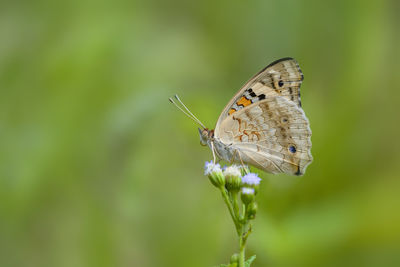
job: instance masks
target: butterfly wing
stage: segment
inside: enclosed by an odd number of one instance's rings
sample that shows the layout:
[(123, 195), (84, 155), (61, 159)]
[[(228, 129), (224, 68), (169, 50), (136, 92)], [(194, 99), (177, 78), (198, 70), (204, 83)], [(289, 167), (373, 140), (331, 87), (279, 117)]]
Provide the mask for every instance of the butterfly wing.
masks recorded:
[(234, 151), (232, 160), (238, 162), (244, 162), (271, 173), (284, 173), (300, 175), (304, 173), (307, 166), (313, 160), (310, 152), (311, 146), (311, 133), (308, 120), (301, 108), (300, 95), (300, 87), (303, 80), (303, 75), (297, 62), (292, 58), (283, 58), (270, 64), (249, 80), (225, 107), (218, 120), (215, 130), (215, 137), (226, 146), (230, 146)]
[(303, 80), (303, 75), (299, 66), (296, 60), (292, 58), (282, 58), (272, 63), (263, 69), (247, 82), (231, 100), (225, 107), (218, 120), (215, 128), (217, 132), (220, 123), (227, 117), (247, 106), (272, 96), (279, 95), (293, 102), (298, 106), (301, 107), (300, 96), (300, 87)]
[(312, 157), (310, 152), (311, 146), (311, 131), (309, 127), (309, 123), (302, 109), (298, 107), (296, 103), (282, 96), (276, 95), (248, 106), (227, 117), (220, 125), (219, 129), (220, 135), (217, 137), (219, 141), (228, 146), (234, 151), (232, 161), (246, 163), (268, 172), (273, 173), (284, 173), (298, 175), (304, 174), (306, 167), (312, 162)]

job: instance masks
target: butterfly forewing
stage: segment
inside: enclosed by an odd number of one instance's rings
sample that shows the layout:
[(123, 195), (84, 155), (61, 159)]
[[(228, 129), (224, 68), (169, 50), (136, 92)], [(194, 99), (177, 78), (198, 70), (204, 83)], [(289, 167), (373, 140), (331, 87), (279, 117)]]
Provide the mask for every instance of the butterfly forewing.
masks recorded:
[(247, 82), (225, 107), (218, 120), (217, 124), (226, 117), (243, 108), (257, 102), (272, 96), (278, 95), (282, 96), (295, 103), (300, 107), (301, 106), (300, 95), (300, 87), (303, 79), (303, 75), (297, 61), (292, 58), (283, 58), (272, 63), (263, 69)]

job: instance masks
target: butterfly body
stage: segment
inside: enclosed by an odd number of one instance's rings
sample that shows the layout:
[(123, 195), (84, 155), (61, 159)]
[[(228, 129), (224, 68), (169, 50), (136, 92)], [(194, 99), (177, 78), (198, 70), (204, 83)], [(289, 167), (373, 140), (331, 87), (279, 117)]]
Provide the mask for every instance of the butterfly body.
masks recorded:
[(311, 149), (311, 132), (308, 120), (301, 107), (300, 94), (300, 86), (303, 79), (303, 75), (296, 61), (291, 58), (285, 58), (273, 62), (248, 81), (226, 106), (219, 117), (215, 130), (199, 129), (201, 144), (209, 146), (215, 156), (226, 161), (252, 165), (269, 173), (284, 173), (296, 175), (304, 174), (306, 167), (312, 162)]

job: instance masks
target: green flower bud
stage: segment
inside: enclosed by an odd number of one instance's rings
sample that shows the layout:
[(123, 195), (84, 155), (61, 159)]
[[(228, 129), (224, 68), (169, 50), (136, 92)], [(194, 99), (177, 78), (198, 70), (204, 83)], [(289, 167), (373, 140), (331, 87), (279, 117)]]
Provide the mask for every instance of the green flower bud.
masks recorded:
[(254, 188), (247, 187), (243, 187), (241, 191), (241, 199), (242, 201), (246, 206), (253, 202), (255, 198), (255, 192)]
[(232, 255), (230, 261), (231, 264), (238, 263), (239, 261), (239, 255), (236, 253)]
[(257, 211), (258, 207), (256, 202), (254, 202), (250, 203), (247, 207), (246, 214), (249, 219), (255, 219), (255, 218)]
[(224, 170), (224, 174), (226, 179), (226, 183), (225, 185), (227, 190), (233, 192), (237, 192), (240, 190), (242, 182), (241, 177), (241, 172), (239, 167), (235, 165), (231, 165), (233, 166), (226, 167)]
[(242, 177), (242, 180), (243, 186), (247, 187), (254, 188), (254, 191), (255, 195), (257, 194), (259, 189), (259, 185), (261, 180), (256, 173), (248, 173)]
[(222, 172), (215, 172), (213, 173), (212, 173), (208, 176), (212, 184), (218, 188), (223, 187), (225, 184), (225, 178)]
[(226, 182), (225, 186), (228, 191), (234, 192), (238, 192), (240, 190), (241, 186), (241, 178), (238, 176), (226, 176)]
[(208, 176), (212, 184), (218, 188), (223, 187), (225, 184), (225, 178), (223, 174), (220, 166), (218, 163), (216, 164), (211, 161), (210, 162), (206, 162), (205, 167), (205, 172), (204, 174)]

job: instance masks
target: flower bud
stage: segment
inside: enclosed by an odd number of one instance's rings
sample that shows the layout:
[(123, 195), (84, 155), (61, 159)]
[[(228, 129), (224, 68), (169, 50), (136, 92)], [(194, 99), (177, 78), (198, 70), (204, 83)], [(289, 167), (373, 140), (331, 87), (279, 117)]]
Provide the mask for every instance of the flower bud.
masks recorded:
[(210, 176), (209, 174), (209, 178), (212, 184), (218, 188), (223, 187), (225, 184), (225, 178), (222, 173), (223, 172), (214, 172), (213, 174), (212, 172)]
[(230, 261), (231, 264), (238, 263), (239, 261), (239, 255), (236, 253), (232, 255)]
[(243, 175), (242, 182), (243, 186), (254, 188), (256, 194), (258, 193), (259, 185), (261, 180), (256, 173), (249, 173), (244, 176)]
[(216, 164), (211, 161), (210, 162), (206, 162), (205, 166), (205, 170), (204, 174), (208, 176), (212, 184), (218, 188), (223, 187), (225, 184), (225, 178), (223, 174), (220, 166), (218, 163)]
[(235, 165), (231, 165), (233, 166), (226, 167), (224, 170), (224, 175), (226, 179), (226, 185), (225, 183), (226, 188), (228, 191), (237, 192), (240, 190), (242, 182), (241, 177), (241, 172), (239, 167)]
[(255, 197), (255, 192), (254, 188), (247, 187), (243, 187), (241, 191), (241, 199), (243, 203), (247, 206), (248, 205), (252, 202), (254, 201)]
[(255, 219), (255, 216), (257, 212), (258, 207), (256, 202), (254, 202), (250, 203), (247, 207), (246, 214), (247, 218), (251, 219)]

